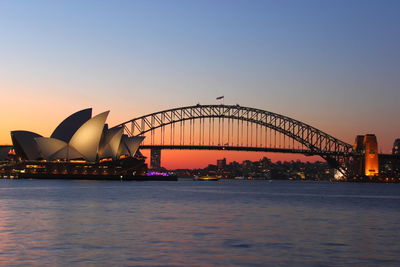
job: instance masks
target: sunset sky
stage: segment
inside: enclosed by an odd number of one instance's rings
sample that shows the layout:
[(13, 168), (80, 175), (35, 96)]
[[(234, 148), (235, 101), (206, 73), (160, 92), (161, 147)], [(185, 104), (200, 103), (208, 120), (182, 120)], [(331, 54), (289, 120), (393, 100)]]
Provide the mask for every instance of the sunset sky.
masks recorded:
[[(395, 138), (400, 138), (400, 1), (350, 1), (324, 1), (233, 1), (214, 0), (188, 1), (0, 1), (0, 88), (2, 103), (0, 107), (0, 144), (10, 144), (10, 130), (30, 130), (48, 137), (58, 123), (73, 112), (89, 107), (94, 107), (94, 115), (111, 109), (108, 122), (111, 126), (142, 115), (170, 108), (198, 104), (216, 104), (216, 96), (225, 95), (225, 104), (238, 104), (279, 113), (307, 123), (351, 144), (357, 134), (376, 133), (382, 153), (389, 153)], [(215, 163), (216, 158), (226, 157), (229, 161), (267, 157), (285, 158), (281, 155), (257, 153), (197, 152), (180, 151), (175, 153), (167, 152), (164, 165), (171, 168), (204, 166), (208, 163)]]

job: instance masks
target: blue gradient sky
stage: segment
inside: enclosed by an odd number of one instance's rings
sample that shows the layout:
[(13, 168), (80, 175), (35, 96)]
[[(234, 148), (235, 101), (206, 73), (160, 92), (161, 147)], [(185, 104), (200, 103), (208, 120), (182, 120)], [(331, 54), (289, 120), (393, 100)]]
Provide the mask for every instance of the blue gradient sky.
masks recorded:
[(0, 143), (10, 143), (9, 130), (24, 129), (48, 135), (65, 116), (87, 107), (94, 107), (94, 114), (110, 108), (111, 112), (108, 122), (112, 125), (147, 113), (179, 106), (215, 103), (215, 96), (225, 95), (225, 103), (255, 107), (283, 114), (308, 123), (351, 144), (357, 134), (376, 133), (383, 152), (388, 152), (395, 138), (400, 136), (399, 106), (400, 92), (400, 1), (204, 1), (151, 1), (0, 1), (0, 88), (3, 101), (0, 110)]

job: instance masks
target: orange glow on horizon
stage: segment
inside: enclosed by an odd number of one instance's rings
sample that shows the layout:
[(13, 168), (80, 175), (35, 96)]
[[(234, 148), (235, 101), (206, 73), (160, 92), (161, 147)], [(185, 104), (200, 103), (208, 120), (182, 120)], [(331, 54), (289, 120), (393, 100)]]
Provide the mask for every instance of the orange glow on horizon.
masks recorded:
[[(242, 163), (244, 160), (257, 161), (265, 157), (270, 158), (273, 162), (298, 160), (306, 162), (324, 161), (320, 156), (306, 156), (299, 154), (268, 153), (264, 152), (254, 152), (232, 151), (218, 151), (196, 150), (161, 150), (161, 166), (170, 169), (189, 169), (204, 168), (211, 164), (215, 165), (218, 159), (226, 158), (228, 163), (235, 161)], [(150, 159), (150, 150), (146, 149), (140, 151), (147, 157), (146, 161), (149, 165)]]
[[(130, 119), (161, 110), (171, 108), (164, 106), (160, 107), (156, 105), (152, 106), (137, 106), (133, 109), (126, 109), (123, 105), (109, 106), (107, 98), (103, 103), (84, 96), (76, 97), (76, 93), (72, 94), (74, 101), (59, 101), (61, 96), (68, 98), (69, 94), (68, 90), (60, 90), (63, 94), (54, 92), (54, 84), (38, 84), (34, 86), (29, 86), (30, 90), (26, 90), (27, 84), (12, 83), (2, 84), (7, 90), (8, 98), (18, 100), (18, 109), (14, 101), (5, 101), (2, 107), (0, 130), (0, 144), (11, 144), (10, 131), (17, 130), (28, 130), (49, 137), (59, 123), (65, 118), (76, 111), (89, 107), (94, 107), (93, 115), (97, 115), (102, 110), (111, 110), (110, 117), (108, 121), (110, 127)], [(311, 161), (324, 160), (318, 156), (310, 157), (298, 154), (288, 154), (256, 152), (213, 151), (163, 150), (161, 165), (170, 168), (203, 168), (210, 164), (215, 164), (217, 159), (227, 158), (227, 162), (249, 160), (255, 161), (267, 156), (273, 161), (288, 161), (292, 160)], [(361, 126), (335, 128), (329, 121), (307, 121), (308, 117), (297, 115), (296, 119), (312, 125), (343, 141), (353, 140), (355, 133), (360, 132), (354, 128)], [(376, 132), (381, 141), (378, 153), (391, 153), (393, 141), (397, 136), (387, 136), (382, 139), (382, 133)], [(170, 131), (165, 131), (165, 138), (166, 143), (170, 138)], [(178, 144), (178, 131), (175, 137), (175, 144)], [(149, 158), (149, 151), (143, 150), (144, 154)], [(189, 144), (189, 140), (185, 137), (185, 144)], [(290, 110), (281, 113), (283, 114), (290, 113)], [(207, 143), (207, 131), (204, 135)], [(149, 141), (151, 137), (147, 137), (145, 143)], [(196, 129), (195, 137), (199, 135)], [(221, 143), (226, 143), (226, 140)]]

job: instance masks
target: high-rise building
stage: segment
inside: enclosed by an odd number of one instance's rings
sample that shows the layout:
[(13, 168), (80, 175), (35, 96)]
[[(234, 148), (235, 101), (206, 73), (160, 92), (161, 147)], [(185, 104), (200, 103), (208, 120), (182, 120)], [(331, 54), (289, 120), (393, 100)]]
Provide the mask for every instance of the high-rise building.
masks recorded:
[(159, 149), (151, 149), (150, 165), (153, 170), (160, 170), (161, 168), (161, 150)]
[(226, 168), (226, 158), (224, 158), (220, 160), (217, 160), (217, 168), (220, 170), (222, 170)]

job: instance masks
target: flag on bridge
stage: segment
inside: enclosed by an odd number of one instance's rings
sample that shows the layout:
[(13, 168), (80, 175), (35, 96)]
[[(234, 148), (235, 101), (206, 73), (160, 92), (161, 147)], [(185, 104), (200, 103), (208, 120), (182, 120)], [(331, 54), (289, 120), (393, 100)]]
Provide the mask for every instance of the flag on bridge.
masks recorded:
[(219, 100), (224, 99), (224, 96), (219, 96), (221, 97), (217, 97), (216, 100)]

